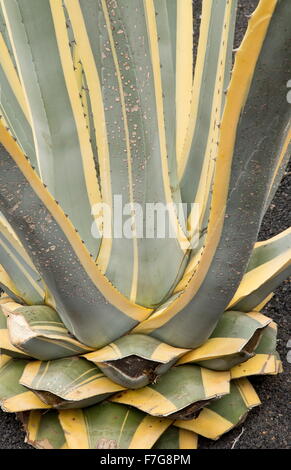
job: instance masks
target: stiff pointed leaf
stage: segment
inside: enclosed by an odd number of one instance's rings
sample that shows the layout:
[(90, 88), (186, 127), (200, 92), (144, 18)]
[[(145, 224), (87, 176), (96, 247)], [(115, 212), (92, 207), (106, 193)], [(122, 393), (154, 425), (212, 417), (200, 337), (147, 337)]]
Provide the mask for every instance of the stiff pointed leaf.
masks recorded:
[(178, 429), (177, 427), (172, 426), (166, 430), (159, 439), (154, 446), (154, 449), (197, 449), (198, 443), (198, 438), (197, 434), (187, 430), (182, 429)]
[(59, 413), (60, 422), (65, 433), (68, 446), (71, 449), (151, 449), (161, 435), (171, 424), (171, 420), (165, 419), (161, 419), (146, 415), (139, 411), (120, 405), (112, 403), (104, 403), (80, 410), (61, 410)]
[(3, 312), (7, 315), (7, 325), (10, 339), (13, 345), (23, 351), (28, 355), (36, 359), (43, 360), (49, 360), (72, 356), (81, 355), (93, 349), (77, 341), (68, 331), (55, 310), (47, 306), (23, 306), (16, 303), (11, 303), (7, 302), (2, 307)]
[(22, 421), (26, 432), (26, 442), (34, 447), (38, 449), (66, 449), (67, 447), (66, 439), (58, 417), (58, 412), (54, 410), (44, 412), (37, 410), (35, 410), (24, 414)]
[[(189, 119), (193, 76), (193, 22), (192, 1), (188, 0), (181, 2), (176, 2), (164, 0), (147, 0), (146, 7), (148, 32), (150, 37), (151, 51), (155, 77), (155, 85), (158, 94), (159, 83), (162, 89), (162, 96), (157, 101), (157, 109), (163, 111), (164, 119), (163, 125), (167, 148), (167, 156), (169, 171), (169, 176), (173, 200), (176, 204), (182, 202), (177, 170), (177, 156), (182, 150)], [(184, 231), (186, 230), (185, 218), (178, 214), (180, 224)], [(160, 61), (160, 74), (155, 67)], [(154, 12), (155, 20), (151, 17)]]
[(276, 351), (277, 341), (277, 325), (272, 321), (263, 332), (260, 340), (255, 350), (255, 355), (247, 361), (242, 364), (238, 364), (230, 370), (231, 377), (235, 379), (237, 378), (255, 375), (274, 375), (282, 372), (282, 364), (279, 355)]
[(191, 365), (183, 365), (185, 366), (174, 367), (160, 378), (155, 383), (138, 390), (129, 390), (122, 392), (111, 399), (114, 403), (120, 403), (135, 407), (153, 416), (161, 416), (173, 418), (189, 419), (197, 414), (198, 411), (212, 400), (229, 393), (229, 382), (230, 376), (229, 372), (218, 372)]
[(133, 389), (145, 386), (149, 383), (155, 381), (156, 377), (165, 373), (178, 359), (189, 350), (183, 349), (175, 348), (148, 336), (142, 335), (127, 335), (97, 351), (85, 355), (86, 359), (95, 363), (109, 378), (125, 387)]
[(202, 409), (198, 417), (189, 421), (177, 420), (174, 424), (179, 427), (196, 433), (211, 439), (217, 439), (223, 434), (229, 431), (244, 421), (247, 415), (249, 410), (256, 406), (260, 405), (260, 400), (251, 384), (246, 378), (232, 381), (230, 385), (230, 393)]
[(23, 372), (20, 382), (26, 387), (32, 390), (46, 403), (56, 408), (78, 408), (92, 405), (104, 400), (124, 388), (114, 383), (110, 380), (94, 365), (85, 359), (76, 357), (44, 362), (38, 361), (31, 362), (27, 364)]
[[(43, 182), (48, 185), (50, 192), (61, 204), (65, 212), (69, 214), (74, 225), (79, 230), (91, 253), (96, 256), (101, 240), (92, 236), (91, 227), (94, 220), (91, 214), (91, 206), (100, 201), (100, 197), (93, 156), (74, 72), (74, 68), (64, 21), (65, 36), (61, 36), (55, 27), (54, 20), (49, 1), (41, 2), (37, 0), (18, 0), (13, 2), (2, 0), (1, 5), (17, 65), (19, 75), (29, 109), (35, 144), (38, 172)], [(62, 50), (59, 51), (58, 44), (62, 40)]]
[(236, 365), (246, 361), (255, 354), (254, 352), (262, 334), (267, 326), (272, 320), (259, 313), (253, 312), (247, 314), (233, 311), (230, 311), (223, 314), (210, 338), (201, 346), (186, 354), (179, 360), (178, 364), (197, 363), (201, 366), (215, 370), (228, 370)]
[[(163, 87), (162, 69), (167, 68), (172, 58), (169, 54), (162, 65), (158, 40), (157, 17), (164, 21), (164, 16), (155, 16), (155, 4), (153, 0), (136, 0), (136, 8), (132, 8), (132, 0), (121, 0), (117, 2), (101, 0), (67, 0), (65, 4), (79, 50), (88, 86), (96, 133), (102, 200), (110, 209), (109, 226), (110, 232), (121, 223), (120, 229), (128, 227), (127, 235), (103, 238), (96, 262), (100, 268), (117, 288), (134, 302), (149, 307), (154, 307), (162, 301), (175, 286), (182, 274), (187, 258), (188, 240), (178, 222), (177, 215), (172, 203), (179, 192), (178, 185), (171, 182), (169, 174), (173, 175), (171, 164), (175, 159), (175, 147), (171, 130), (171, 142), (167, 141), (165, 123), (166, 109), (162, 96), (171, 97), (171, 90)], [(176, 228), (179, 235), (171, 237), (145, 236), (144, 217), (149, 202), (153, 209), (164, 211), (165, 204), (170, 208), (163, 213), (166, 225)], [(121, 201), (126, 219), (119, 216), (120, 209), (113, 203)], [(172, 71), (169, 81), (174, 77)], [(181, 246), (183, 241), (187, 248)]]
[(237, 53), (231, 80), (228, 90), (220, 130), (220, 135), (216, 162), (210, 213), (204, 244), (195, 267), (185, 287), (165, 309), (161, 307), (135, 329), (135, 333), (149, 334), (162, 341), (177, 347), (196, 348), (208, 339), (215, 327), (220, 316), (226, 309), (237, 289), (245, 271), (256, 239), (266, 199), (273, 176), (273, 171), (279, 157), (276, 151), (283, 141), (290, 118), (290, 106), (286, 99), (286, 84), (289, 78), (285, 64), (289, 59), (288, 45), (290, 41), (289, 15), (291, 6), (289, 1), (262, 0), (249, 21), (247, 32)]
[(9, 358), (10, 359), (1, 364), (0, 373), (0, 404), (3, 411), (10, 412), (19, 412), (36, 409), (46, 409), (51, 407), (48, 405), (41, 400), (35, 394), (19, 383), (19, 381), (25, 368), (28, 363), (26, 360)]
[(182, 151), (178, 156), (178, 163), (182, 200), (188, 203), (195, 202), (200, 204), (200, 216), (201, 222), (206, 208), (207, 200), (213, 177), (214, 161), (216, 157), (221, 115), (224, 103), (224, 92), (229, 80), (229, 55), (232, 51), (237, 0), (222, 0), (218, 2), (203, 2), (202, 7), (200, 32), (192, 91), (189, 122)]
[(291, 227), (283, 232), (268, 240), (256, 243), (244, 276), (238, 289), (228, 307), (237, 310), (243, 311), (256, 305), (260, 302), (287, 277), (291, 274)]

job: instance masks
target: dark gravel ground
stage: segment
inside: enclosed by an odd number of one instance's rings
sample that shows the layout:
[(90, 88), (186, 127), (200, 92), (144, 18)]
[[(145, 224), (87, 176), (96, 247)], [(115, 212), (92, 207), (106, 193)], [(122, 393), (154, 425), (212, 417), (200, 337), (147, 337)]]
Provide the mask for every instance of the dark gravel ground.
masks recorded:
[[(290, 284), (287, 280), (276, 291), (274, 296), (263, 312), (279, 324), (278, 335), (278, 348), (284, 367), (284, 373), (274, 377), (256, 377), (251, 380), (262, 401), (262, 405), (251, 411), (244, 423), (215, 442), (203, 438), (199, 438), (199, 447), (204, 449), (208, 448), (217, 449), (230, 449), (234, 444), (236, 449), (285, 449), (291, 446), (291, 436), (289, 432), (290, 411), (290, 372), (291, 366), (287, 361), (287, 343), (291, 336), (291, 325), (290, 316), (291, 294)], [(260, 241), (275, 235), (290, 226), (290, 196), (291, 182), (289, 165), (289, 172), (287, 171), (267, 213), (264, 218), (259, 236)], [(24, 434), (19, 423), (13, 414), (4, 413), (0, 411), (0, 449), (33, 449), (24, 443)], [(238, 3), (238, 17), (235, 42), (236, 48), (239, 44), (247, 25), (247, 17), (256, 7), (258, 0), (243, 0)], [(199, 1), (193, 1), (196, 6)]]

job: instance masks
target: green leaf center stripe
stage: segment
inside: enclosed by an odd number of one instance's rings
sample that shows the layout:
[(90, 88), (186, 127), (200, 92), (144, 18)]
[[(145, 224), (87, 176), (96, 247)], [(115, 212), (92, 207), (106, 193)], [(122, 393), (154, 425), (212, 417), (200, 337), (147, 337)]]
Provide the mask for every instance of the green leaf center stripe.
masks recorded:
[[(128, 175), (128, 184), (129, 200), (131, 207), (132, 224), (137, 230), (134, 206), (133, 177), (132, 156), (130, 138), (132, 137), (131, 130), (129, 127), (128, 116), (128, 112), (129, 104), (126, 100), (123, 85), (125, 78), (126, 69), (128, 69), (132, 66), (130, 57), (126, 66), (121, 68), (120, 66), (118, 54), (115, 44), (119, 44), (113, 36), (113, 30), (120, 25), (114, 18), (110, 18), (109, 7), (112, 11), (113, 4), (108, 7), (107, 9), (106, 0), (101, 0), (102, 7), (105, 19), (109, 41), (117, 78), (122, 114), (122, 120), (124, 128), (125, 138), (125, 152), (127, 161)], [(133, 235), (133, 248), (132, 277), (131, 288), (129, 292), (129, 297), (132, 301), (136, 301), (138, 276), (138, 247), (136, 235)], [(121, 28), (119, 30), (120, 41), (122, 42), (123, 36), (126, 38), (126, 31), (124, 25), (121, 24)], [(125, 57), (121, 58), (122, 62), (126, 59)], [(122, 49), (120, 46), (119, 55)]]
[[(59, 414), (59, 419), (65, 434), (69, 448), (86, 448), (95, 449), (106, 448), (114, 449), (118, 448), (123, 449), (150, 449), (155, 443), (161, 435), (171, 424), (171, 420), (161, 419), (150, 417), (139, 411), (134, 409), (129, 409), (124, 406), (112, 403), (104, 403), (82, 410), (62, 410)], [(104, 428), (106, 428), (106, 434), (104, 437)]]
[(143, 0), (146, 25), (150, 51), (154, 86), (158, 129), (159, 133), (159, 138), (160, 154), (162, 177), (165, 201), (169, 204), (169, 219), (177, 234), (177, 238), (180, 244), (181, 248), (185, 252), (190, 246), (186, 234), (181, 226), (173, 203), (173, 187), (172, 189), (169, 173), (169, 169), (168, 154), (169, 150), (165, 126), (165, 109), (163, 97), (163, 83), (161, 69), (160, 53), (158, 43), (158, 36), (156, 16), (154, 5), (154, 0)]
[[(176, 134), (178, 130), (176, 123), (176, 110), (179, 103), (174, 99), (176, 91), (175, 74), (173, 53), (171, 41), (171, 32), (170, 28), (173, 22), (176, 23), (176, 19), (171, 22), (170, 15), (173, 14), (176, 18), (177, 14), (168, 4), (167, 0), (154, 0), (155, 17), (157, 33), (160, 64), (160, 71), (162, 90), (164, 124), (167, 149), (167, 161), (172, 200), (176, 203), (181, 203), (181, 197), (177, 174), (176, 143)], [(177, 216), (181, 227), (185, 232), (185, 222), (177, 212)], [(176, 30), (178, 26), (175, 23), (173, 26)], [(184, 69), (186, 75), (188, 71)]]
[(65, 436), (60, 424), (58, 417), (58, 412), (54, 410), (50, 410), (50, 412), (42, 413), (39, 411), (31, 411), (24, 424), (27, 434), (27, 442), (39, 449), (63, 449), (67, 448)]
[[(197, 111), (194, 111), (192, 116), (196, 114), (195, 126), (187, 163), (183, 177), (180, 182), (181, 188), (182, 200), (186, 202), (191, 202), (195, 200), (195, 194), (199, 189), (199, 181), (202, 176), (203, 179), (203, 168), (207, 175), (208, 159), (204, 157), (211, 152), (206, 148), (213, 147), (214, 154), (211, 158), (215, 157), (215, 145), (218, 140), (217, 135), (217, 127), (220, 123), (221, 101), (223, 94), (224, 70), (226, 46), (227, 42), (227, 34), (224, 33), (230, 23), (231, 18), (229, 14), (231, 5), (230, 1), (225, 0), (218, 2), (216, 1), (212, 2), (211, 13), (206, 49), (204, 57), (204, 63), (199, 97), (197, 101)], [(216, 141), (211, 143), (211, 139), (216, 139)]]
[(208, 39), (210, 28), (210, 23), (212, 7), (212, 1), (204, 1), (202, 4), (201, 23), (200, 25), (198, 46), (196, 62), (195, 66), (193, 86), (191, 92), (191, 103), (189, 120), (181, 152), (177, 156), (178, 175), (180, 183), (187, 168), (187, 163), (190, 151), (196, 124), (199, 98), (201, 93), (202, 81), (204, 66), (204, 59), (209, 46)]

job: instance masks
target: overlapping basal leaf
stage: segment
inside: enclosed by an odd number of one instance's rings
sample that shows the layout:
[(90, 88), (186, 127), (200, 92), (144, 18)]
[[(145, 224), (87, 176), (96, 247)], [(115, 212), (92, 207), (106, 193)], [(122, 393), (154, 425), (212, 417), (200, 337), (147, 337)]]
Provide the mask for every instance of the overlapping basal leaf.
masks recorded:
[(245, 362), (255, 354), (255, 349), (261, 337), (267, 326), (271, 321), (271, 319), (257, 312), (243, 313), (234, 311), (230, 311), (223, 314), (210, 338), (201, 346), (186, 354), (179, 360), (178, 364), (195, 363), (207, 368), (215, 370), (228, 370), (238, 364)]
[(66, 357), (80, 355), (93, 349), (76, 340), (69, 332), (54, 309), (44, 305), (36, 306), (24, 306), (14, 302), (7, 302), (2, 307), (3, 312), (7, 315), (7, 324), (10, 340), (13, 345), (28, 355), (36, 359), (43, 360), (51, 360)]
[(146, 415), (138, 410), (114, 403), (103, 403), (81, 410), (61, 410), (59, 413), (60, 422), (65, 434), (67, 442), (69, 448), (76, 449), (151, 449), (155, 443), (166, 429), (170, 426), (172, 421), (167, 419), (162, 419)]
[(1, 362), (0, 375), (0, 404), (3, 411), (10, 412), (19, 412), (36, 409), (45, 409), (50, 408), (50, 405), (46, 404), (38, 397), (35, 394), (19, 383), (20, 379), (25, 368), (30, 363), (26, 360), (16, 359), (6, 356)]
[(114, 396), (111, 401), (135, 407), (153, 416), (188, 419), (196, 415), (199, 410), (215, 399), (229, 393), (229, 384), (230, 376), (229, 372), (221, 372), (213, 371), (193, 365), (182, 365), (184, 366), (174, 367), (158, 379), (157, 383), (151, 384), (139, 390), (127, 390)]
[(98, 367), (85, 359), (77, 357), (66, 358), (49, 361), (34, 361), (27, 364), (24, 369), (20, 379), (20, 383), (34, 392), (43, 401), (48, 405), (57, 408), (79, 408), (93, 405), (108, 398), (118, 392), (125, 388), (113, 382), (105, 376)]
[(230, 385), (230, 393), (202, 409), (198, 417), (190, 421), (176, 420), (174, 425), (186, 429), (211, 439), (217, 439), (223, 434), (229, 431), (244, 421), (247, 415), (249, 410), (261, 403), (254, 389), (250, 383), (246, 378), (232, 381)]
[(175, 348), (159, 341), (154, 338), (144, 335), (125, 335), (102, 349), (85, 355), (86, 359), (93, 362), (109, 377), (114, 381), (130, 389), (141, 388), (151, 382), (155, 381), (157, 377), (163, 374), (173, 366), (179, 357), (186, 353), (188, 349)]
[(255, 350), (255, 355), (244, 363), (235, 365), (230, 371), (232, 378), (237, 378), (255, 375), (274, 375), (280, 373), (283, 369), (279, 354), (276, 350), (277, 344), (277, 325), (272, 321), (265, 329), (262, 334), (262, 336)]

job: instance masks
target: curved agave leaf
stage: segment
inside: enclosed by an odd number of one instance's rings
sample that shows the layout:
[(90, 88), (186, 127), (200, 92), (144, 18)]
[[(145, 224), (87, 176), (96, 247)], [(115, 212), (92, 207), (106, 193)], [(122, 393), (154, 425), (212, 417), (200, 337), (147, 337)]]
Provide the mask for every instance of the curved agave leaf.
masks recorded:
[(167, 429), (156, 443), (153, 448), (156, 449), (197, 449), (198, 442), (198, 438), (197, 434), (183, 429), (179, 429), (173, 426)]
[(44, 285), (40, 276), (36, 270), (20, 242), (10, 228), (3, 216), (0, 213), (0, 264), (2, 264), (10, 279), (12, 279), (14, 287), (12, 286), (7, 286), (9, 290), (5, 291), (5, 281), (2, 288), (9, 296), (12, 291), (19, 299), (20, 297), (22, 303), (35, 304), (43, 304), (46, 294)]
[(189, 419), (197, 414), (197, 412), (212, 400), (229, 393), (229, 372), (217, 372), (191, 365), (183, 365), (185, 366), (174, 367), (160, 378), (156, 384), (152, 384), (138, 390), (127, 390), (111, 398), (111, 401), (128, 405), (135, 407), (153, 416), (161, 416), (173, 418)]
[(32, 131), (30, 121), (30, 117), (26, 102), (25, 96), (17, 73), (15, 60), (12, 52), (12, 48), (4, 19), (0, 7), (0, 81), (1, 85), (0, 104), (1, 113), (5, 120), (7, 126), (22, 148), (25, 153), (30, 156), (33, 165), (36, 165), (36, 157)]
[(3, 364), (2, 360), (0, 371), (0, 403), (2, 410), (8, 412), (18, 412), (36, 409), (46, 409), (51, 407), (46, 404), (33, 393), (19, 383), (19, 381), (26, 366), (30, 362), (20, 359), (14, 359), (7, 356), (7, 360)]
[(47, 306), (23, 306), (13, 302), (2, 305), (2, 311), (8, 316), (7, 323), (10, 340), (14, 346), (25, 352), (28, 355), (36, 359), (43, 360), (49, 360), (72, 356), (80, 355), (92, 350), (92, 349), (76, 340), (67, 330), (55, 310)]
[[(168, 307), (159, 309), (133, 331), (137, 333), (148, 334), (176, 347), (197, 347), (208, 338), (237, 288), (245, 270), (258, 233), (259, 225), (274, 167), (278, 159), (276, 152), (290, 118), (290, 109), (285, 96), (285, 88), (288, 77), (284, 64), (287, 59), (287, 54), (290, 30), (287, 19), (290, 6), (289, 1), (262, 0), (250, 20), (246, 35), (236, 55), (236, 59), (222, 120), (209, 223), (200, 262), (184, 290), (176, 296)], [(268, 99), (268, 108), (264, 106)]]
[(256, 243), (244, 276), (238, 289), (228, 307), (238, 309), (242, 306), (242, 311), (251, 304), (259, 302), (269, 294), (269, 284), (276, 287), (281, 281), (284, 272), (285, 279), (291, 271), (291, 228), (290, 228), (266, 241)]
[(279, 355), (276, 351), (277, 341), (277, 325), (272, 321), (263, 332), (260, 340), (255, 350), (255, 356), (242, 364), (239, 364), (232, 368), (230, 372), (232, 378), (236, 379), (242, 377), (254, 375), (263, 375), (267, 374), (273, 375), (282, 372), (282, 364)]
[(93, 405), (104, 400), (120, 390), (124, 390), (124, 387), (118, 385), (110, 380), (101, 372), (99, 368), (82, 358), (77, 357), (59, 359), (52, 361), (38, 361), (30, 362), (24, 369), (20, 382), (21, 384), (30, 389), (46, 403), (56, 408), (79, 408)]
[[(1, 0), (1, 4), (14, 54), (21, 82), (25, 95), (30, 113), (38, 164), (38, 170), (42, 179), (48, 186), (51, 193), (61, 204), (65, 212), (69, 214), (74, 224), (87, 244), (89, 251), (96, 256), (98, 252), (100, 240), (93, 237), (91, 230), (93, 220), (90, 207), (100, 201), (99, 192), (92, 152), (74, 73), (73, 63), (69, 46), (67, 39), (56, 34), (49, 2), (40, 2), (36, 0), (18, 0), (13, 2)], [(62, 51), (58, 50), (58, 43), (62, 39)], [(66, 47), (67, 55), (61, 53)]]
[[(160, 64), (160, 81), (162, 89), (162, 101), (157, 102), (157, 106), (162, 108), (164, 119), (164, 130), (167, 148), (167, 156), (172, 197), (175, 203), (182, 203), (177, 172), (177, 152), (182, 151), (183, 140), (187, 127), (193, 77), (193, 66), (192, 35), (193, 25), (192, 4), (191, 0), (187, 0), (183, 2), (175, 2), (164, 0), (145, 1), (145, 8), (148, 32), (150, 37), (151, 52), (153, 64), (159, 60)], [(179, 221), (185, 232), (186, 228), (184, 217), (178, 213)], [(155, 15), (156, 31), (157, 38), (155, 38), (153, 15), (153, 10)], [(157, 71), (154, 70), (156, 86), (157, 92)], [(158, 50), (154, 44), (157, 40)], [(160, 57), (155, 59), (155, 53)], [(172, 99), (175, 95), (176, 100)]]
[(178, 362), (178, 364), (196, 363), (203, 367), (215, 370), (228, 370), (236, 365), (246, 361), (255, 354), (254, 352), (262, 334), (271, 320), (260, 313), (252, 312), (247, 314), (234, 311), (230, 311), (223, 314), (210, 338), (200, 347), (184, 355)]
[(13, 299), (2, 297), (0, 299), (0, 354), (6, 354), (13, 357), (27, 358), (28, 356), (26, 353), (17, 348), (11, 343), (7, 326), (7, 320), (5, 315), (3, 314), (2, 309), (5, 302), (9, 302)]
[(192, 420), (188, 421), (179, 420), (175, 421), (174, 425), (191, 431), (211, 439), (217, 439), (223, 434), (229, 431), (244, 421), (249, 410), (256, 406), (260, 405), (261, 403), (254, 389), (248, 380), (244, 378), (242, 379), (232, 381), (230, 385), (230, 393), (202, 409), (198, 417)]
[(171, 420), (155, 418), (151, 416), (147, 416), (143, 413), (137, 410), (130, 409), (125, 406), (112, 403), (104, 403), (81, 410), (61, 410), (59, 413), (60, 422), (65, 434), (68, 446), (71, 449), (150, 449), (155, 443), (161, 435), (171, 424)]
[(66, 439), (58, 418), (58, 412), (54, 410), (46, 411), (45, 413), (35, 410), (28, 413), (23, 413), (22, 421), (26, 432), (26, 442), (36, 448), (41, 449), (66, 449), (67, 447)]
[[(4, 127), (0, 124), (0, 140), (5, 147), (1, 147), (0, 174), (0, 207), (7, 219), (18, 235), (23, 245), (29, 252), (36, 268), (44, 280), (55, 301), (56, 309), (62, 320), (70, 332), (80, 341), (93, 347), (101, 347), (125, 333), (147, 316), (152, 311), (133, 303), (121, 294), (100, 271), (89, 254), (77, 233), (60, 208), (42, 184), (17, 145)], [(13, 188), (16, 183), (19, 189), (16, 193)]]
[(150, 382), (154, 382), (158, 376), (164, 374), (178, 359), (189, 350), (184, 349), (174, 348), (153, 338), (143, 335), (127, 335), (99, 350), (85, 355), (86, 359), (96, 364), (109, 378), (125, 387), (133, 389), (144, 387)]
[[(131, 227), (131, 235), (128, 239), (123, 236), (109, 240), (103, 239), (97, 261), (103, 271), (115, 286), (133, 301), (149, 307), (155, 306), (163, 300), (174, 287), (182, 273), (187, 258), (185, 252), (189, 243), (177, 221), (177, 216), (172, 205), (166, 213), (166, 227), (170, 222), (178, 231), (178, 238), (141, 237), (145, 232), (143, 225), (144, 221), (140, 208), (146, 213), (146, 202), (155, 205), (157, 200), (162, 208), (164, 204), (173, 203), (174, 197), (169, 176), (169, 167), (173, 157), (174, 146), (167, 147), (163, 107), (163, 92), (157, 36), (157, 27), (153, 1), (137, 0), (136, 8), (132, 10), (132, 3), (127, 0), (116, 2), (101, 0), (76, 1), (72, 0), (65, 3), (76, 39), (88, 86), (95, 126), (99, 160), (102, 201), (111, 207), (114, 201), (121, 196), (123, 204), (127, 204), (128, 214), (125, 224)], [(113, 231), (113, 222), (118, 225), (118, 215), (111, 210), (113, 217), (110, 226)], [(185, 242), (186, 248), (180, 247), (180, 241)], [(104, 134), (104, 127), (107, 131), (107, 139)], [(119, 154), (125, 158), (116, 158)], [(173, 253), (169, 261), (169, 252)]]
[(229, 55), (232, 51), (234, 31), (233, 27), (235, 20), (237, 1), (232, 1), (223, 0), (219, 2), (214, 1), (202, 3), (202, 10), (200, 32), (192, 94), (189, 124), (186, 137), (184, 142), (183, 151), (178, 162), (182, 198), (184, 202), (196, 202), (201, 204), (200, 210), (202, 215), (212, 180), (214, 166), (212, 162), (216, 155), (222, 109), (224, 102), (224, 88), (229, 78)]

